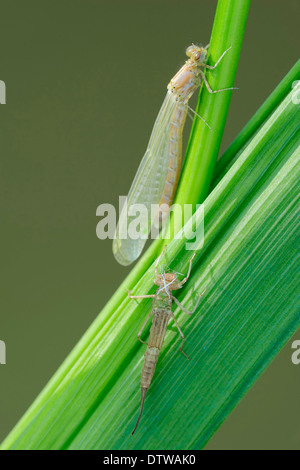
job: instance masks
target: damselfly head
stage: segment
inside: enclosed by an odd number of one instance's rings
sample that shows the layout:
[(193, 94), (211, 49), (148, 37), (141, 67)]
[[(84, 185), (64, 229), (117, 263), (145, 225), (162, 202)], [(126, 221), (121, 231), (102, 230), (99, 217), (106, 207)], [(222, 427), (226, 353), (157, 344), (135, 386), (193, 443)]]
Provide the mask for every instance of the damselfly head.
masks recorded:
[(163, 288), (167, 287), (168, 290), (176, 290), (180, 288), (180, 283), (175, 274), (168, 272), (164, 272), (166, 273), (158, 274), (156, 277), (154, 283), (158, 286)]
[(186, 49), (186, 54), (190, 59), (191, 60), (196, 63), (204, 63), (206, 62), (207, 54), (207, 49), (203, 47), (201, 47), (193, 44)]

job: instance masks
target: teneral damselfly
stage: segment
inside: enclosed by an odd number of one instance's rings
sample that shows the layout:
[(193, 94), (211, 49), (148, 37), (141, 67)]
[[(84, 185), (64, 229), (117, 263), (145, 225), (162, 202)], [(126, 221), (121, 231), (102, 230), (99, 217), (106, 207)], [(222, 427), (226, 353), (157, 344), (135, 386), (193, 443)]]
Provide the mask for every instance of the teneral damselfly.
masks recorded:
[[(203, 81), (210, 94), (233, 89), (227, 88), (212, 91), (204, 74), (205, 68), (215, 69), (230, 48), (223, 53), (214, 66), (206, 64), (208, 51), (207, 47), (201, 47), (193, 44), (186, 49), (188, 59), (183, 66), (168, 84), (168, 91), (155, 123), (146, 152), (142, 160), (129, 192), (127, 202), (121, 213), (113, 243), (113, 253), (118, 262), (123, 265), (128, 265), (138, 258), (146, 242), (152, 223), (158, 228), (166, 219), (175, 194), (180, 175), (182, 164), (182, 134), (189, 107), (188, 102), (195, 91)], [(142, 220), (142, 229), (139, 237), (131, 237), (128, 230), (135, 217), (130, 210), (141, 204), (145, 209), (146, 219)], [(158, 210), (151, 221), (151, 208), (157, 204)], [(208, 126), (204, 119), (197, 115)]]

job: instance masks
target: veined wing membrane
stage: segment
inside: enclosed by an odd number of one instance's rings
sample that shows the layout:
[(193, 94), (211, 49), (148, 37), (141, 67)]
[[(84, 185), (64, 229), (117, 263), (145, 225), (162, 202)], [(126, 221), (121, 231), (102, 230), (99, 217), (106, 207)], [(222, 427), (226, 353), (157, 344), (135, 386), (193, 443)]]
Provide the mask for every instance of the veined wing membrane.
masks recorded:
[[(162, 195), (168, 168), (170, 139), (170, 124), (177, 105), (176, 99), (172, 93), (168, 92), (159, 113), (154, 126), (146, 152), (142, 160), (129, 192), (126, 206), (122, 210), (116, 231), (115, 238), (113, 242), (113, 253), (118, 262), (123, 265), (129, 265), (139, 256), (146, 242), (151, 226), (151, 204), (159, 204)], [(136, 233), (136, 237), (132, 238), (132, 233), (127, 230), (134, 226), (134, 222), (138, 216), (139, 222), (137, 225), (137, 232), (141, 230), (140, 223), (142, 227), (141, 233)], [(136, 204), (142, 204), (144, 208), (143, 212), (138, 211), (135, 215), (131, 212)]]

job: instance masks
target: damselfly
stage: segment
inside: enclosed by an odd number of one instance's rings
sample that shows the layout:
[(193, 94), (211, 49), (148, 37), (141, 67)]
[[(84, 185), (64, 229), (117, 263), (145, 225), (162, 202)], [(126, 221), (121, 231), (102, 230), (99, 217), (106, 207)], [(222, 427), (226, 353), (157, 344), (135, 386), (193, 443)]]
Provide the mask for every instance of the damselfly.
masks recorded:
[[(142, 160), (129, 192), (126, 205), (123, 207), (113, 242), (113, 253), (118, 262), (123, 265), (128, 265), (138, 258), (146, 242), (151, 226), (151, 206), (156, 205), (158, 210), (154, 217), (154, 226), (159, 227), (166, 219), (175, 194), (182, 166), (182, 134), (189, 108), (196, 114), (188, 105), (190, 98), (203, 81), (210, 94), (233, 89), (227, 88), (212, 91), (204, 74), (204, 68), (214, 70), (231, 47), (223, 53), (214, 66), (206, 65), (208, 46), (202, 47), (193, 44), (186, 49), (188, 59), (184, 65), (172, 79), (168, 85), (168, 91), (155, 123), (146, 152)], [(130, 225), (134, 220), (136, 214), (132, 215), (132, 209), (136, 208), (138, 203), (145, 209), (146, 219), (141, 221), (142, 229), (139, 237), (130, 237)], [(209, 127), (207, 123), (201, 116), (197, 116)]]

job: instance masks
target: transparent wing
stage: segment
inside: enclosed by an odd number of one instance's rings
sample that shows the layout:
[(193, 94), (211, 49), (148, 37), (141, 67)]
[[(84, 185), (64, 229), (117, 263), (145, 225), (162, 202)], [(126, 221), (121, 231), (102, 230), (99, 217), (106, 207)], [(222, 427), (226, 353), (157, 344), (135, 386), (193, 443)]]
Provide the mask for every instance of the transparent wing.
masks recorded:
[[(129, 192), (126, 206), (122, 210), (116, 231), (115, 238), (113, 242), (113, 253), (118, 262), (123, 265), (129, 265), (139, 256), (146, 242), (151, 226), (151, 204), (159, 204), (162, 195), (168, 169), (170, 137), (170, 126), (171, 120), (177, 105), (174, 95), (168, 92), (159, 113), (154, 126), (146, 152), (142, 160)], [(140, 231), (138, 236), (135, 234)], [(137, 204), (142, 206), (136, 207)]]

